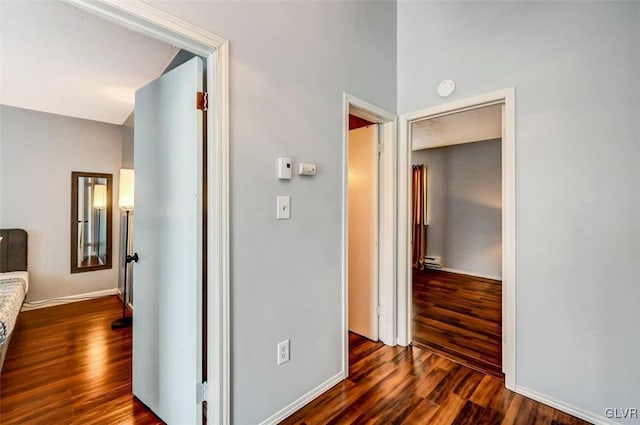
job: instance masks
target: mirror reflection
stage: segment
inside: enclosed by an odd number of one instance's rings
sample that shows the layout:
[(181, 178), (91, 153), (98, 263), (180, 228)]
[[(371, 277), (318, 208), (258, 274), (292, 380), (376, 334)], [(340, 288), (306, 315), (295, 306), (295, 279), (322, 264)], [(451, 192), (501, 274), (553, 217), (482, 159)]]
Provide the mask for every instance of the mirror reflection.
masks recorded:
[(72, 177), (72, 241), (71, 264), (72, 273), (111, 268), (111, 193), (112, 174), (106, 174), (73, 172)]

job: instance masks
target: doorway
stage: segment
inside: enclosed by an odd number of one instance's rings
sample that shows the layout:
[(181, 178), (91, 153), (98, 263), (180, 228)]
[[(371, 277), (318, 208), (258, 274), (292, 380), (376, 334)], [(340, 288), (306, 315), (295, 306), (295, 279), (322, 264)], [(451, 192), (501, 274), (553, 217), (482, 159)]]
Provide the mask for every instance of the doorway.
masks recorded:
[(502, 203), (501, 182), (502, 104), (491, 105), (414, 122), (411, 129), (412, 199), (412, 340), (415, 345), (437, 353), (486, 374), (502, 379), (502, 277), (502, 236), (501, 231)]
[[(501, 264), (502, 289), (501, 294), (501, 314), (502, 370), (505, 380), (505, 386), (511, 390), (515, 390), (516, 372), (516, 282), (515, 207), (515, 89), (511, 87), (447, 103), (405, 114), (400, 117), (398, 153), (398, 209), (397, 246), (398, 312), (397, 316), (398, 344), (407, 346), (413, 342), (413, 303), (412, 278), (413, 272), (412, 249), (411, 180), (411, 146), (413, 123), (491, 105), (504, 104), (502, 111), (501, 175), (502, 201), (501, 226), (502, 259)], [(436, 144), (428, 147), (437, 147), (443, 144)]]
[(379, 125), (350, 114), (348, 149), (348, 245), (349, 331), (374, 341), (378, 341), (378, 264), (379, 260), (378, 243), (378, 220), (379, 198), (378, 193), (379, 171)]
[[(206, 129), (206, 142), (199, 159), (202, 166), (197, 197), (204, 215), (199, 223), (198, 236), (201, 240), (201, 247), (189, 267), (189, 271), (197, 274), (207, 270), (204, 284), (203, 303), (211, 312), (200, 317), (193, 317), (192, 327), (197, 327), (196, 332), (204, 335), (208, 346), (196, 354), (198, 363), (201, 359), (206, 369), (205, 382), (197, 376), (176, 377), (175, 382), (164, 383), (168, 391), (179, 392), (189, 395), (189, 403), (178, 405), (173, 398), (164, 393), (161, 402), (167, 404), (172, 404), (170, 422), (179, 414), (186, 412), (195, 417), (194, 423), (202, 421), (203, 416), (216, 423), (228, 423), (230, 419), (230, 354), (229, 291), (229, 120), (228, 41), (210, 32), (181, 20), (144, 3), (125, 3), (113, 5), (109, 2), (88, 2), (84, 0), (64, 0), (70, 5), (97, 15), (116, 24), (180, 48), (206, 59), (201, 67), (207, 68), (207, 76), (203, 86), (207, 88), (208, 96), (201, 96), (209, 101), (201, 103)], [(151, 345), (145, 354), (151, 364), (157, 360), (159, 347)], [(196, 92), (189, 94), (189, 104), (196, 109)], [(178, 358), (180, 353), (173, 347), (169, 357)], [(162, 319), (169, 322), (172, 312), (164, 312)], [(157, 245), (171, 246), (172, 240), (164, 240)], [(165, 163), (170, 165), (174, 162), (165, 155)], [(136, 224), (138, 231), (143, 225), (140, 221)], [(172, 184), (170, 177), (164, 184)], [(155, 383), (143, 383), (151, 387)], [(145, 259), (141, 253), (141, 262)]]
[[(395, 319), (395, 252), (394, 247), (395, 209), (394, 204), (395, 180), (396, 115), (365, 101), (345, 93), (343, 97), (343, 179), (342, 240), (343, 266), (342, 271), (343, 357), (343, 377), (347, 377), (349, 373), (349, 329), (368, 338), (392, 345), (396, 344)], [(358, 207), (351, 211), (352, 204)]]

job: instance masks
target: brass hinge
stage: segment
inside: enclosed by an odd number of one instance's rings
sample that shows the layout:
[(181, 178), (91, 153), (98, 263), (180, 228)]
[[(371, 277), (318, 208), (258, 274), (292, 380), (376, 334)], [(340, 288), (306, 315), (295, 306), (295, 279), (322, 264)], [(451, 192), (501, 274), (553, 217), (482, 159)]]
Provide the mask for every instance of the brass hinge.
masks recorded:
[(208, 109), (208, 93), (206, 92), (197, 92), (197, 109), (200, 110), (207, 111)]

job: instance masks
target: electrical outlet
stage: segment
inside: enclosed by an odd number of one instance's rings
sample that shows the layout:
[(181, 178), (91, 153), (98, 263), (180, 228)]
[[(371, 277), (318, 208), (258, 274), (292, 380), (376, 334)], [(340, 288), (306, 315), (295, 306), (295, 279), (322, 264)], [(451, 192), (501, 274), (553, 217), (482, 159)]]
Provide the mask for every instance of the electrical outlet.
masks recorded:
[(290, 340), (287, 339), (279, 343), (278, 342), (277, 351), (277, 365), (280, 365), (290, 360)]

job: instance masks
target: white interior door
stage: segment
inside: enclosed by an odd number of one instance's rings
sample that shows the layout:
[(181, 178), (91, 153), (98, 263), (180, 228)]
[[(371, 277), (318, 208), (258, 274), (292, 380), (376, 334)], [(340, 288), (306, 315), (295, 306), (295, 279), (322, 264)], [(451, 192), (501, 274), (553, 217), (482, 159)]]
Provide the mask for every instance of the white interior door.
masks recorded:
[(201, 58), (194, 58), (169, 72), (136, 92), (134, 137), (135, 193), (135, 250), (139, 256), (139, 262), (134, 266), (135, 310), (133, 316), (133, 394), (168, 424), (202, 424), (202, 405), (197, 401), (196, 389), (202, 378), (202, 233), (203, 210), (202, 205), (203, 148), (202, 111), (196, 109), (196, 93), (203, 89), (203, 65)]
[(378, 139), (378, 125), (370, 125), (349, 132), (348, 191), (348, 270), (349, 330), (372, 340), (378, 341), (378, 317), (377, 313), (378, 297)]

